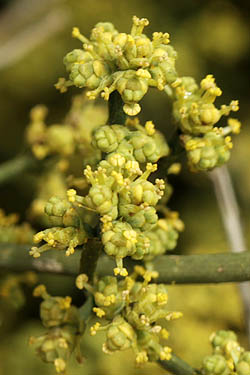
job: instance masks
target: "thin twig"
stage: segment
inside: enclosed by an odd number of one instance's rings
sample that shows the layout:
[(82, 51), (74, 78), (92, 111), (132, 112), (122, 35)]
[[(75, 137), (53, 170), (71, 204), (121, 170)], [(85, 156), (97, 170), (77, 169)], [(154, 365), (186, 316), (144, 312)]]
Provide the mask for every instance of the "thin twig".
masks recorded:
[(9, 35), (9, 31), (14, 29), (14, 32), (20, 26), (28, 23), (33, 18), (37, 16), (43, 12), (48, 12), (51, 7), (61, 5), (66, 1), (62, 0), (45, 0), (41, 1), (33, 0), (17, 0), (15, 1), (11, 1), (6, 8), (4, 8), (0, 15), (0, 36), (5, 35), (7, 32)]
[(187, 363), (180, 358), (178, 357), (174, 354), (172, 354), (171, 359), (167, 361), (158, 361), (158, 364), (165, 369), (170, 372), (176, 375), (193, 375), (198, 374), (198, 371), (193, 368)]
[[(222, 166), (224, 167), (218, 168), (211, 172), (209, 172), (209, 176), (212, 181), (225, 230), (228, 242), (232, 252), (237, 253), (243, 252), (247, 250), (241, 222), (239, 209), (230, 174), (227, 166)], [(250, 342), (250, 282), (239, 284), (239, 287), (244, 306), (247, 329), (249, 344)]]
[(51, 11), (41, 20), (35, 24), (30, 25), (26, 29), (22, 31), (17, 35), (13, 36), (10, 40), (1, 46), (0, 51), (0, 69), (11, 66), (16, 63), (21, 59), (28, 53), (47, 39), (51, 37), (51, 35), (62, 30), (65, 26), (69, 20), (68, 13), (63, 9), (57, 9)]
[(38, 161), (30, 154), (24, 154), (16, 157), (1, 164), (0, 165), (0, 186), (1, 186), (10, 181), (14, 179), (23, 173), (30, 170), (35, 169), (40, 165)]

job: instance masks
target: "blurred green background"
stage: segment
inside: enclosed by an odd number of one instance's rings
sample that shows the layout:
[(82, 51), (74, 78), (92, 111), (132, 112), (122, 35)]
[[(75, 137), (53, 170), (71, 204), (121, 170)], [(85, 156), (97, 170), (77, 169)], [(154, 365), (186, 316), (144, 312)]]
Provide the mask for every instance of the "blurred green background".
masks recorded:
[[(59, 76), (64, 76), (63, 55), (80, 44), (71, 38), (72, 26), (78, 26), (87, 37), (92, 27), (99, 21), (111, 21), (122, 32), (130, 31), (132, 15), (149, 18), (150, 23), (145, 32), (149, 35), (154, 31), (170, 32), (172, 44), (178, 52), (177, 67), (180, 75), (191, 75), (199, 81), (207, 74), (213, 74), (219, 87), (224, 91), (217, 104), (228, 103), (233, 99), (240, 100), (240, 112), (237, 114), (243, 125), (241, 134), (235, 138), (231, 161), (229, 165), (241, 211), (244, 230), (249, 244), (248, 228), (250, 224), (250, 177), (249, 173), (250, 141), (249, 71), (250, 39), (248, 14), (250, 6), (247, 1), (213, 0), (208, 1), (188, 0), (177, 1), (167, 0), (130, 0), (117, 2), (113, 0), (1, 0), (0, 5), (0, 162), (10, 159), (23, 150), (24, 131), (29, 121), (29, 111), (36, 104), (46, 104), (49, 109), (48, 123), (61, 122), (70, 106), (72, 95), (77, 94), (79, 89), (71, 89), (65, 94), (61, 94), (53, 87)], [(236, 285), (214, 286), (169, 286), (169, 307), (184, 312), (184, 318), (172, 324), (170, 342), (175, 352), (195, 366), (199, 366), (201, 358), (209, 352), (208, 336), (215, 329), (234, 329), (240, 336), (243, 345), (247, 342), (244, 332), (243, 311)], [(170, 202), (171, 209), (179, 211), (186, 227), (175, 252), (188, 254), (227, 251), (228, 247), (211, 182), (205, 174), (190, 174), (184, 166), (181, 175), (170, 178), (175, 190)], [(31, 299), (31, 291), (27, 289), (27, 304), (21, 311), (15, 312), (9, 305), (1, 304), (0, 329), (0, 374), (53, 374), (53, 369), (36, 358), (31, 347), (27, 348), (28, 337), (42, 332), (38, 317), (38, 302)], [(86, 337), (82, 348), (87, 360), (80, 369), (72, 360), (69, 374), (104, 375), (129, 374), (164, 374), (163, 370), (154, 365), (149, 365), (142, 369), (136, 369), (126, 353), (110, 356), (101, 353), (102, 338), (98, 335), (95, 339)], [(25, 220), (27, 208), (34, 197), (36, 176), (24, 175), (20, 179), (1, 188), (0, 205), (7, 213), (16, 212)], [(171, 108), (163, 93), (152, 90), (142, 102), (141, 121), (152, 120), (167, 136), (171, 130)], [(48, 285), (52, 294), (72, 294), (73, 280), (44, 277), (40, 279)]]

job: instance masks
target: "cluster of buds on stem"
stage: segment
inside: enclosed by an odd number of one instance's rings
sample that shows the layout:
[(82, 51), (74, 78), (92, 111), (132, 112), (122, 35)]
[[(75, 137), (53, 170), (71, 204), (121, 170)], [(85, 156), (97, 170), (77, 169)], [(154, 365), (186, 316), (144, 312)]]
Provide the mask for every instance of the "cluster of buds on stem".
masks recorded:
[[(158, 277), (158, 273), (154, 271), (148, 271), (141, 266), (135, 266), (133, 273), (126, 277), (118, 281), (117, 277), (107, 276), (95, 281), (94, 286), (89, 285), (87, 276), (81, 273), (76, 280), (76, 285), (81, 289), (85, 288), (94, 295), (95, 307), (92, 309), (99, 319), (107, 323), (103, 325), (97, 321), (90, 329), (90, 334), (94, 335), (99, 331), (106, 330), (106, 340), (103, 346), (103, 351), (108, 354), (132, 348), (135, 352), (137, 366), (148, 361), (167, 360), (171, 359), (171, 348), (162, 344), (161, 341), (168, 338), (168, 331), (158, 324), (158, 320), (163, 319), (167, 321), (179, 318), (183, 315), (179, 312), (174, 312), (167, 309), (168, 296), (165, 284), (156, 284), (151, 282), (152, 278)], [(142, 281), (138, 281), (139, 277)]]
[(177, 78), (177, 74), (175, 68), (175, 62), (177, 55), (174, 49), (169, 43), (169, 33), (154, 32), (151, 40), (143, 33), (144, 27), (148, 25), (149, 21), (145, 18), (140, 19), (134, 15), (131, 30), (129, 34), (118, 32), (112, 24), (107, 22), (99, 22), (92, 30), (89, 39), (82, 35), (78, 28), (74, 27), (71, 35), (82, 43), (82, 48), (75, 49), (67, 54), (64, 59), (64, 63), (69, 74), (69, 81), (61, 77), (56, 85), (61, 92), (65, 92), (69, 86), (73, 85), (80, 88), (86, 88), (90, 91), (87, 92), (89, 99), (96, 99), (99, 94), (107, 101), (111, 93), (115, 90), (119, 92), (124, 103), (123, 109), (125, 113), (131, 116), (137, 115), (141, 109), (139, 102), (147, 92), (150, 87), (155, 87), (162, 91), (165, 85), (174, 82)]
[(36, 297), (42, 297), (43, 301), (40, 305), (40, 316), (44, 327), (48, 329), (46, 333), (38, 337), (30, 337), (29, 343), (34, 346), (37, 354), (44, 362), (54, 364), (57, 373), (65, 374), (66, 366), (67, 362), (73, 351), (75, 351), (77, 359), (80, 363), (83, 360), (80, 352), (80, 339), (84, 331), (84, 327), (83, 322), (80, 321), (77, 307), (71, 305), (71, 297), (53, 297), (49, 295), (44, 285), (39, 285), (34, 290), (33, 295)]
[(18, 215), (13, 213), (13, 214), (6, 215), (4, 211), (5, 210), (0, 209), (0, 242), (5, 243), (12, 243), (25, 244), (31, 242), (34, 232), (29, 223), (26, 223), (18, 224), (19, 219)]
[(222, 116), (227, 116), (232, 112), (238, 111), (239, 107), (238, 101), (234, 100), (228, 105), (222, 105), (218, 109), (214, 103), (216, 98), (222, 94), (221, 90), (216, 84), (213, 75), (207, 75), (200, 83), (199, 87), (192, 77), (186, 77), (178, 78), (171, 86), (173, 91), (172, 94), (174, 98), (173, 111), (174, 118), (178, 123), (180, 128), (183, 133), (180, 138), (186, 151), (189, 165), (192, 171), (206, 171), (222, 165), (228, 161), (230, 156), (230, 151), (233, 146), (230, 133), (239, 134), (241, 125), (237, 119), (229, 118), (226, 126), (218, 126), (218, 123)]
[[(73, 254), (77, 246), (85, 244), (81, 264), (85, 268), (88, 261), (88, 240), (99, 236), (105, 253), (115, 259), (114, 276), (106, 276), (100, 279), (93, 277), (93, 284), (88, 283), (88, 276), (83, 273), (77, 277), (76, 284), (80, 290), (85, 288), (93, 296), (95, 304), (93, 311), (98, 318), (105, 320), (107, 324), (96, 322), (90, 330), (92, 336), (102, 329), (107, 332), (103, 350), (107, 354), (131, 348), (135, 351), (137, 365), (149, 361), (167, 360), (171, 359), (171, 348), (162, 344), (161, 339), (168, 339), (168, 331), (158, 323), (159, 319), (168, 321), (181, 317), (181, 313), (167, 310), (167, 290), (165, 285), (151, 282), (152, 278), (158, 277), (150, 262), (156, 257), (176, 247), (178, 237), (184, 226), (177, 213), (169, 210), (166, 206), (171, 190), (166, 179), (152, 177), (157, 170), (159, 158), (170, 156), (170, 149), (163, 134), (156, 130), (152, 120), (142, 125), (137, 118), (129, 119), (124, 123), (116, 123), (110, 112), (110, 123), (93, 128), (92, 137), (85, 137), (81, 120), (81, 111), (76, 100), (63, 126), (53, 125), (47, 128), (44, 122), (46, 109), (40, 106), (32, 110), (30, 124), (27, 131), (27, 139), (36, 157), (42, 159), (53, 153), (67, 159), (77, 151), (84, 157), (83, 193), (70, 188), (64, 197), (54, 196), (45, 204), (45, 211), (52, 226), (34, 235), (34, 243), (46, 242), (39, 247), (33, 247), (29, 253), (35, 257), (52, 248), (66, 251), (66, 255)], [(181, 132), (180, 138), (192, 170), (209, 170), (226, 162), (229, 158), (232, 145), (230, 133), (240, 133), (240, 122), (229, 117), (227, 126), (221, 127), (217, 124), (222, 117), (238, 110), (238, 100), (217, 108), (214, 103), (221, 92), (212, 75), (208, 75), (199, 85), (190, 77), (178, 77), (175, 67), (176, 53), (173, 47), (169, 45), (169, 34), (155, 32), (150, 40), (143, 32), (149, 20), (134, 17), (130, 34), (119, 33), (110, 22), (98, 23), (91, 32), (89, 39), (82, 35), (78, 28), (74, 28), (72, 35), (82, 43), (82, 48), (74, 49), (65, 56), (64, 61), (70, 79), (60, 78), (56, 86), (63, 93), (72, 85), (90, 90), (86, 94), (89, 99), (96, 99), (100, 94), (106, 101), (115, 89), (123, 101), (123, 111), (130, 116), (136, 116), (141, 110), (139, 102), (151, 86), (163, 91), (173, 100), (173, 115)], [(64, 373), (68, 356), (78, 347), (79, 317), (77, 309), (71, 305), (71, 298), (51, 297), (42, 285), (33, 292), (44, 299), (41, 305), (41, 318), (44, 326), (49, 329), (48, 333), (31, 341), (42, 359), (55, 365), (57, 372)], [(228, 332), (221, 331), (211, 338), (214, 351), (213, 355), (205, 359), (202, 370), (203, 375), (228, 375), (236, 372), (240, 375), (250, 375), (249, 354), (240, 347), (235, 336)], [(123, 263), (125, 257), (143, 261), (146, 268), (136, 265), (133, 273), (129, 275)], [(181, 165), (174, 163), (168, 167), (168, 173), (178, 173)], [(92, 228), (89, 217), (97, 217), (98, 222)], [(94, 162), (86, 163), (90, 154)]]
[(214, 333), (210, 336), (210, 340), (212, 347), (213, 351), (212, 355), (210, 355), (204, 358), (202, 367), (201, 371), (203, 375), (228, 375), (233, 374), (242, 375), (246, 375), (250, 374), (250, 352), (241, 347), (237, 340), (236, 334), (232, 331), (226, 331), (222, 330)]

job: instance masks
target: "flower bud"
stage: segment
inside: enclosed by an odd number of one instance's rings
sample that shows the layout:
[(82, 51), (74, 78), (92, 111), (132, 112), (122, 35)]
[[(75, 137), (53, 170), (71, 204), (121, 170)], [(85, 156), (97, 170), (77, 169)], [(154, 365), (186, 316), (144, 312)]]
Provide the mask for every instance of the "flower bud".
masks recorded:
[(131, 347), (131, 346), (136, 339), (136, 335), (135, 332), (130, 324), (125, 321), (121, 316), (117, 316), (113, 321), (110, 327), (109, 327), (107, 331), (106, 340), (104, 348), (104, 350), (111, 351), (111, 352), (119, 350), (125, 350)]
[(207, 133), (202, 137), (191, 138), (190, 136), (183, 137), (184, 142), (190, 166), (195, 170), (210, 170), (214, 168), (222, 165), (228, 161), (230, 157), (230, 150), (232, 147), (231, 137), (226, 137), (213, 131)]
[(237, 364), (236, 365), (236, 370), (238, 375), (250, 375), (250, 353), (248, 350), (241, 355), (239, 360)]
[(129, 133), (126, 127), (119, 125), (105, 125), (100, 127), (99, 127), (94, 131), (93, 136), (92, 143), (94, 147), (99, 149), (104, 152), (110, 153), (116, 150), (118, 146), (124, 138)]
[(54, 364), (58, 373), (64, 373), (65, 368), (67, 362), (77, 343), (76, 329), (73, 327), (68, 325), (63, 327), (50, 329), (47, 333), (39, 337), (30, 337), (30, 344), (34, 344), (37, 355), (45, 362)]
[(215, 354), (214, 355), (208, 356), (204, 358), (203, 363), (202, 370), (202, 374), (207, 375), (228, 375), (231, 373), (227, 365), (226, 359), (221, 355)]

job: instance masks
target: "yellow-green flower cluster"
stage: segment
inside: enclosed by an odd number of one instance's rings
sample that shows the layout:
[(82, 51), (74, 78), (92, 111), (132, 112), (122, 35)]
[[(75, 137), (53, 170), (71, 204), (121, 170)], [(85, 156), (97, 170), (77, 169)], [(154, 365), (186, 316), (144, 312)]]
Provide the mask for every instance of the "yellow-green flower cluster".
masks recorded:
[(17, 309), (21, 308), (24, 304), (26, 299), (25, 294), (23, 290), (23, 284), (25, 285), (32, 286), (37, 283), (37, 275), (33, 272), (27, 272), (19, 274), (10, 274), (0, 279), (0, 299), (3, 299), (13, 307)]
[(88, 238), (87, 234), (81, 224), (81, 218), (75, 207), (66, 199), (62, 199), (55, 196), (50, 198), (45, 206), (44, 211), (48, 215), (52, 225), (56, 225), (55, 227), (49, 228), (37, 233), (33, 237), (33, 243), (39, 243), (44, 240), (47, 243), (39, 247), (35, 246), (31, 248), (30, 253), (35, 258), (39, 257), (41, 253), (50, 249), (55, 248), (59, 250), (66, 250), (66, 255), (68, 256), (74, 253), (76, 247), (85, 243)]
[(0, 242), (7, 243), (5, 242), (21, 244), (26, 244), (32, 242), (32, 238), (34, 233), (34, 231), (28, 223), (26, 223), (18, 224), (18, 222), (19, 218), (17, 214), (12, 214), (6, 215), (4, 211), (0, 208)]
[(160, 90), (163, 90), (165, 85), (174, 82), (177, 78), (175, 67), (175, 62), (177, 55), (173, 47), (169, 45), (169, 33), (154, 32), (151, 41), (143, 32), (145, 26), (149, 24), (148, 20), (144, 18), (140, 19), (134, 15), (132, 29), (129, 34), (118, 32), (112, 24), (107, 22), (99, 22), (92, 30), (89, 39), (82, 35), (77, 27), (73, 28), (72, 36), (78, 39), (82, 44), (82, 49), (75, 49), (67, 54), (64, 59), (64, 63), (69, 74), (69, 79), (67, 82), (64, 78), (60, 78), (56, 86), (61, 92), (65, 92), (69, 86), (74, 85), (80, 88), (88, 88), (87, 96), (91, 99), (95, 99), (100, 94), (105, 100), (109, 100), (109, 96), (115, 89), (119, 92), (124, 103), (124, 112), (131, 116), (137, 115), (140, 111), (141, 107), (138, 103), (148, 91), (149, 87), (156, 87)]
[(33, 246), (29, 252), (34, 258), (38, 258), (44, 252), (53, 248), (60, 250), (66, 250), (66, 255), (68, 256), (74, 253), (76, 247), (83, 244), (87, 242), (87, 235), (86, 231), (82, 228), (68, 227), (64, 228), (60, 227), (51, 227), (53, 228), (46, 229), (35, 234), (33, 238), (33, 242), (37, 244), (44, 240), (47, 243), (39, 247)]
[(35, 288), (33, 293), (35, 297), (42, 297), (44, 301), (40, 304), (40, 316), (44, 327), (49, 329), (46, 333), (38, 337), (30, 337), (30, 344), (34, 345), (37, 355), (45, 362), (54, 364), (57, 373), (65, 374), (66, 364), (73, 351), (76, 351), (80, 361), (80, 344), (79, 340), (82, 333), (79, 328), (80, 324), (77, 307), (71, 305), (71, 297), (53, 297), (48, 294), (44, 285), (40, 285)]
[(147, 121), (144, 126), (140, 125), (139, 121), (136, 117), (135, 119), (128, 119), (126, 122), (126, 126), (120, 125), (104, 125), (97, 128), (93, 133), (92, 143), (95, 148), (105, 153), (110, 153), (115, 152), (121, 154), (128, 160), (132, 160), (141, 163), (149, 162), (153, 163), (157, 162), (160, 158), (168, 155), (170, 151), (167, 143), (164, 137), (160, 132), (156, 131), (155, 127), (152, 121)]
[(45, 119), (48, 111), (46, 107), (42, 105), (39, 105), (34, 107), (31, 111), (30, 115), (31, 121), (27, 129), (26, 134), (26, 138), (28, 143), (32, 146), (32, 150), (35, 156), (39, 159), (43, 159), (49, 154), (56, 154), (58, 153), (66, 157), (74, 153), (75, 149), (74, 136), (73, 132), (71, 128), (65, 125), (64, 126), (57, 124), (47, 127), (45, 123)]
[[(83, 128), (88, 128), (87, 119), (85, 124), (83, 124), (83, 119), (84, 115), (89, 115), (87, 106), (83, 98), (76, 97), (72, 104), (72, 107), (67, 116), (63, 124), (53, 124), (49, 126), (46, 125), (45, 120), (48, 111), (46, 107), (42, 105), (35, 106), (31, 111), (30, 115), (31, 121), (26, 130), (26, 141), (31, 147), (33, 153), (37, 159), (41, 160), (50, 155), (57, 155), (64, 161), (64, 165), (58, 166), (62, 169), (66, 169), (70, 157), (74, 154), (78, 153), (87, 158), (99, 159), (101, 155), (93, 154), (93, 150), (90, 145), (90, 141), (88, 131), (84, 132)], [(105, 116), (100, 116), (101, 120), (103, 120)], [(93, 125), (97, 124), (96, 119)]]
[[(134, 271), (132, 274), (119, 281), (116, 277), (106, 276), (96, 281), (93, 287), (88, 284), (86, 275), (80, 274), (76, 280), (76, 284), (80, 289), (85, 288), (94, 295), (95, 305), (93, 309), (97, 317), (105, 319), (109, 323), (103, 326), (98, 322), (93, 325), (90, 329), (91, 335), (95, 335), (99, 330), (106, 330), (106, 340), (103, 346), (103, 352), (110, 354), (116, 351), (125, 350), (129, 348), (133, 349), (136, 355), (136, 363), (141, 364), (148, 361), (167, 360), (171, 359), (171, 348), (162, 344), (161, 339), (168, 339), (168, 331), (157, 323), (159, 319), (171, 320), (179, 318), (183, 315), (178, 312), (167, 311), (167, 305), (168, 296), (165, 284), (157, 284), (151, 283), (151, 279), (158, 276), (158, 272), (146, 271), (142, 266), (135, 266)], [(138, 277), (141, 277), (143, 281), (137, 281)]]
[(210, 340), (213, 350), (213, 354), (204, 358), (202, 367), (201, 371), (203, 375), (235, 375), (250, 375), (250, 351), (245, 351), (243, 347), (238, 343), (236, 334), (232, 331), (226, 331), (222, 330), (216, 332), (211, 335)]
[(164, 194), (165, 181), (157, 178), (154, 183), (148, 181), (149, 175), (157, 170), (157, 164), (151, 164), (158, 161), (160, 157), (165, 156), (169, 153), (169, 148), (162, 134), (156, 131), (154, 125), (151, 121), (146, 122), (145, 126), (140, 125), (138, 119), (127, 121), (126, 125), (102, 125), (94, 130), (92, 145), (107, 156), (100, 161), (95, 171), (88, 165), (84, 171), (85, 179), (91, 185), (86, 196), (78, 195), (74, 189), (69, 189), (67, 193), (67, 199), (52, 197), (45, 206), (45, 213), (49, 216), (51, 224), (56, 226), (37, 233), (34, 237), (34, 243), (47, 242), (43, 246), (32, 248), (30, 254), (37, 258), (41, 253), (53, 247), (59, 249), (66, 249), (66, 255), (72, 254), (75, 247), (86, 242), (89, 235), (85, 230), (86, 222), (86, 211), (100, 214), (101, 240), (107, 255), (115, 257), (117, 266), (114, 270), (115, 274), (127, 275), (127, 270), (123, 266), (123, 258), (129, 256), (137, 260), (142, 259), (149, 261), (168, 250), (172, 250), (176, 245), (179, 228), (174, 222), (170, 217), (172, 213), (168, 212), (165, 219), (158, 220), (157, 209), (158, 202)]
[(106, 154), (106, 158), (100, 161), (95, 172), (88, 165), (83, 172), (91, 186), (87, 195), (83, 197), (79, 195), (72, 189), (68, 191), (69, 200), (72, 204), (86, 207), (100, 214), (102, 236), (101, 238), (106, 254), (115, 257), (117, 266), (114, 270), (115, 274), (127, 275), (127, 271), (123, 266), (123, 259), (127, 256), (137, 259), (151, 260), (155, 256), (175, 247), (178, 234), (174, 227), (170, 225), (160, 229), (160, 239), (155, 239), (156, 234), (155, 229), (158, 225), (158, 217), (156, 207), (164, 193), (165, 181), (157, 178), (154, 183), (148, 181), (150, 174), (157, 170), (157, 165), (150, 162), (157, 162), (159, 158), (168, 154), (169, 148), (163, 136), (155, 130), (154, 125), (151, 121), (146, 122), (145, 126), (140, 125), (137, 119), (127, 121), (126, 125), (104, 125), (97, 128), (93, 134), (93, 146)]
[(184, 230), (184, 226), (183, 222), (179, 218), (178, 212), (166, 211), (165, 214), (165, 218), (162, 218), (157, 221), (157, 225), (150, 231), (146, 234), (150, 241), (150, 244), (148, 254), (143, 258), (147, 262), (159, 255), (163, 255), (167, 251), (172, 250), (176, 247), (178, 238), (180, 232)]
[[(214, 78), (210, 73), (198, 85), (192, 77), (179, 77), (175, 68), (176, 52), (173, 47), (169, 45), (169, 34), (155, 32), (151, 41), (143, 32), (143, 28), (149, 23), (147, 19), (140, 19), (134, 16), (132, 28), (130, 34), (119, 33), (111, 23), (98, 23), (92, 31), (89, 39), (83, 36), (77, 28), (73, 29), (72, 35), (83, 43), (82, 49), (76, 49), (66, 55), (64, 61), (66, 68), (69, 73), (69, 81), (61, 78), (55, 86), (63, 92), (66, 91), (67, 87), (72, 85), (89, 88), (87, 95), (90, 99), (94, 99), (100, 94), (105, 100), (109, 100), (110, 95), (115, 89), (119, 92), (124, 103), (123, 109), (127, 115), (134, 116), (140, 112), (140, 107), (138, 103), (146, 93), (149, 87), (156, 87), (160, 90), (164, 89), (173, 101), (173, 117), (178, 124), (184, 136), (183, 143), (186, 150), (191, 170), (208, 170), (227, 162), (232, 144), (229, 132), (239, 133), (240, 123), (234, 119), (229, 119), (229, 127), (219, 127), (219, 133), (216, 125), (223, 115), (228, 116), (231, 111), (236, 112), (239, 108), (237, 100), (233, 100), (229, 105), (221, 105), (220, 109), (214, 105), (215, 99), (223, 93), (216, 84)], [(116, 124), (111, 131), (105, 128), (99, 130), (94, 141), (100, 149), (106, 152), (117, 149), (116, 136), (124, 151), (124, 142), (120, 142), (126, 135), (120, 132)], [(140, 158), (140, 162), (145, 162), (145, 156), (141, 149), (145, 142), (147, 143), (147, 151), (153, 153), (152, 149), (144, 137), (134, 133), (129, 143), (139, 148), (136, 158)], [(190, 144), (190, 140), (194, 141), (190, 150)], [(195, 157), (191, 151), (197, 150)], [(214, 131), (218, 136), (214, 137)], [(189, 136), (187, 141), (185, 135)]]
[(239, 134), (241, 124), (238, 120), (231, 118), (228, 119), (228, 125), (223, 127), (218, 127), (217, 124), (223, 115), (228, 116), (231, 111), (236, 112), (239, 108), (238, 101), (234, 100), (228, 105), (222, 105), (218, 109), (214, 103), (216, 98), (222, 94), (221, 90), (216, 84), (213, 75), (207, 75), (201, 82), (199, 87), (192, 77), (185, 77), (179, 78), (171, 84), (172, 95), (174, 99), (173, 110), (173, 114), (176, 121), (177, 121), (182, 132), (181, 139), (186, 150), (189, 164), (192, 171), (203, 171), (210, 170), (223, 164), (229, 160), (232, 143), (230, 133)]

